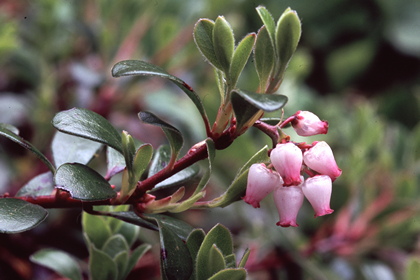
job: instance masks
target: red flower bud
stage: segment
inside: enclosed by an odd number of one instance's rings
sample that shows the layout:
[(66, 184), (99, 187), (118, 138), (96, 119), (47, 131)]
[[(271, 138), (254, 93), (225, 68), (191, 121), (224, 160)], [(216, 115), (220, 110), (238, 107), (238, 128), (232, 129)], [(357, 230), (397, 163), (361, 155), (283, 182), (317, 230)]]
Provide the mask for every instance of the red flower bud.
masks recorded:
[(328, 130), (328, 121), (321, 121), (318, 116), (317, 116), (311, 112), (307, 111), (299, 111), (294, 114), (295, 118), (292, 122), (292, 125), (298, 135), (303, 136), (310, 136), (320, 134), (327, 134)]

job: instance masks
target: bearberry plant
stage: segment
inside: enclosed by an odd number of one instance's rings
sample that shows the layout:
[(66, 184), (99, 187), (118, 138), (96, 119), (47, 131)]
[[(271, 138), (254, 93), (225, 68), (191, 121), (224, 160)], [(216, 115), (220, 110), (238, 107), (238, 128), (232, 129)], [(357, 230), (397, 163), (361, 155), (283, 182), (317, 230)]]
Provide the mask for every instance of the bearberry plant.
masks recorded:
[[(160, 127), (167, 138), (167, 144), (157, 147), (135, 140), (128, 131), (117, 128), (99, 114), (83, 108), (75, 108), (59, 112), (51, 122), (57, 130), (51, 146), (52, 160), (27, 141), (20, 137), (17, 128), (7, 124), (0, 124), (0, 134), (30, 150), (48, 167), (49, 171), (33, 178), (13, 197), (4, 193), (0, 199), (0, 232), (13, 234), (37, 227), (47, 217), (49, 208), (79, 208), (83, 210), (82, 222), (85, 241), (90, 254), (88, 276), (92, 279), (124, 279), (150, 246), (142, 245), (132, 249), (141, 226), (159, 232), (161, 251), (161, 271), (163, 279), (246, 279), (244, 266), (250, 251), (245, 252), (240, 260), (236, 260), (231, 235), (227, 228), (219, 224), (213, 227), (207, 234), (201, 229), (196, 229), (167, 213), (179, 213), (192, 209), (203, 209), (227, 206), (242, 199), (258, 209), (263, 198), (272, 192), (280, 216), (279, 227), (297, 226), (296, 217), (305, 197), (312, 204), (316, 217), (332, 213), (330, 202), (333, 181), (341, 174), (330, 147), (324, 141), (309, 143), (293, 141), (286, 131), (292, 127), (300, 137), (328, 133), (328, 124), (309, 111), (300, 111), (289, 117), (283, 118), (283, 109), (288, 97), (277, 93), (289, 62), (297, 47), (301, 33), (301, 22), (295, 11), (287, 8), (276, 22), (266, 8), (260, 6), (256, 9), (264, 25), (255, 33), (250, 33), (236, 44), (231, 26), (222, 15), (215, 20), (199, 19), (193, 30), (194, 40), (200, 52), (214, 69), (220, 102), (215, 120), (210, 122), (199, 94), (183, 80), (146, 61), (128, 60), (117, 62), (112, 69), (112, 77), (135, 76), (153, 76), (168, 80), (185, 93), (198, 110), (207, 137), (183, 152), (184, 138), (178, 129), (151, 112), (139, 112), (138, 117), (142, 122)], [(213, 161), (218, 151), (228, 147), (253, 125), (272, 140), (272, 147), (264, 146), (241, 168), (226, 191), (214, 199), (206, 200), (206, 187), (210, 179)], [(70, 279), (82, 279), (82, 270), (76, 260), (66, 253), (52, 249), (44, 249), (31, 256), (34, 262), (48, 267)], [(237, 87), (238, 80), (251, 54), (259, 81), (255, 88), (245, 90)], [(106, 150), (106, 172), (104, 176), (89, 164), (99, 150)], [(199, 161), (204, 161), (208, 167), (200, 172), (200, 179), (192, 191), (184, 187), (186, 181), (197, 175)], [(278, 118), (264, 119), (264, 113), (278, 111)]]

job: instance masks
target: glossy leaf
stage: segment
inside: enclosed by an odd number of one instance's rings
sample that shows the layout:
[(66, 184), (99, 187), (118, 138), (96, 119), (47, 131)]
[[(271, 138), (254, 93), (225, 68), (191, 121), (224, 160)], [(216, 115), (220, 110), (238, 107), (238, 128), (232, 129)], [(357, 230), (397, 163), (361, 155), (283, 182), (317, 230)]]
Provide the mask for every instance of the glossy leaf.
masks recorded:
[(17, 128), (14, 127), (10, 125), (4, 124), (0, 124), (0, 135), (1, 135), (16, 143), (35, 154), (49, 169), (50, 171), (55, 172), (55, 169), (52, 163), (35, 147), (29, 142), (25, 140), (14, 132), (18, 132)]
[(48, 213), (45, 209), (40, 206), (32, 204), (28, 202), (19, 199), (11, 198), (0, 198), (0, 233), (17, 233), (29, 230), (39, 225), (47, 217)]
[(242, 268), (232, 269), (234, 268), (230, 268), (220, 271), (208, 279), (211, 280), (223, 280), (227, 279), (232, 280), (245, 280), (247, 275), (246, 272), (246, 270)]
[(118, 219), (126, 222), (131, 224), (146, 228), (148, 229), (157, 231), (159, 229), (158, 228), (155, 222), (154, 224), (154, 220), (152, 221), (149, 219), (142, 219), (144, 218), (138, 216), (135, 212), (129, 211), (123, 211), (119, 212), (113, 212), (103, 213), (103, 216), (104, 215)]
[(17, 135), (19, 135), (19, 129), (16, 127), (12, 125), (4, 123), (0, 123), (0, 131), (1, 129), (8, 130), (13, 133)]
[(193, 34), (194, 36), (194, 40), (198, 48), (203, 56), (207, 59), (210, 64), (219, 69), (222, 69), (221, 65), (215, 53), (213, 42), (213, 31), (215, 23), (208, 19), (200, 19), (195, 25)]
[(146, 123), (161, 127), (169, 141), (171, 148), (171, 159), (168, 165), (171, 166), (174, 164), (177, 157), (183, 145), (183, 138), (179, 130), (155, 116), (155, 115), (149, 112), (140, 112), (138, 115), (141, 120)]
[(272, 42), (266, 27), (262, 26), (258, 32), (254, 50), (254, 58), (255, 66), (260, 82), (260, 91), (264, 93), (267, 88), (271, 78), (272, 72), (274, 68), (275, 62), (275, 54), (274, 45)]
[(36, 254), (31, 255), (30, 260), (35, 263), (46, 267), (54, 271), (58, 274), (65, 278), (72, 280), (83, 280), (81, 270), (78, 263), (76, 259), (65, 252), (60, 250), (52, 249), (43, 249), (34, 253)]
[(62, 132), (99, 142), (111, 147), (122, 153), (121, 137), (117, 130), (103, 117), (96, 113), (83, 108), (75, 108), (60, 112), (55, 116), (52, 122), (55, 128)]
[(270, 161), (268, 154), (268, 148), (269, 147), (265, 146), (252, 157), (238, 172), (235, 178), (231, 184), (228, 188), (225, 193), (218, 197), (212, 200), (208, 205), (208, 207), (225, 207), (236, 201), (241, 199), (245, 195), (247, 180), (248, 172), (251, 165), (255, 163), (266, 163)]
[(32, 197), (47, 195), (51, 195), (55, 188), (54, 189), (55, 186), (52, 172), (49, 171), (38, 175), (33, 178), (20, 189), (16, 194), (16, 196), (21, 197), (29, 196)]
[(201, 280), (207, 279), (212, 276), (216, 272), (209, 265), (211, 262), (211, 250), (214, 245), (220, 250), (222, 257), (233, 254), (233, 246), (231, 234), (227, 228), (219, 224), (218, 224), (210, 230), (204, 239), (197, 255), (196, 263), (196, 267), (197, 279)]
[(157, 66), (143, 61), (137, 60), (127, 60), (116, 63), (112, 69), (112, 74), (114, 77), (129, 76), (135, 75), (146, 76), (156, 76), (167, 79), (174, 83), (182, 90), (184, 91), (193, 102), (199, 111), (205, 122), (208, 123), (208, 121), (205, 110), (200, 98), (191, 87), (178, 77), (171, 75), (161, 68)]
[(52, 153), (54, 161), (56, 167), (58, 167), (65, 163), (76, 163), (86, 164), (90, 162), (94, 157), (99, 149), (103, 146), (101, 143), (96, 142), (86, 139), (57, 131), (54, 137), (51, 145)]
[(271, 42), (271, 45), (274, 46), (275, 35), (275, 31), (276, 25), (274, 19), (271, 14), (265, 7), (260, 5), (256, 9), (264, 25), (268, 35)]
[(276, 26), (275, 37), (275, 41), (277, 52), (278, 57), (280, 60), (282, 70), (286, 68), (288, 63), (295, 51), (299, 42), (301, 34), (301, 25), (300, 20), (296, 12), (288, 8), (281, 16), (278, 21)]
[(84, 201), (98, 201), (110, 199), (116, 196), (116, 192), (112, 189), (110, 185), (99, 173), (87, 166), (76, 163), (74, 164), (64, 164), (60, 166), (56, 173), (55, 178), (56, 187), (68, 191), (72, 197), (72, 198)]
[(213, 30), (213, 46), (215, 54), (218, 60), (223, 71), (228, 75), (229, 73), (230, 66), (232, 59), (234, 50), (235, 42), (232, 29), (229, 24), (223, 16), (219, 16), (216, 20)]
[(104, 252), (96, 248), (95, 246), (91, 245), (89, 249), (90, 256), (89, 261), (89, 279), (94, 280), (101, 280), (105, 279), (110, 280), (117, 280), (118, 272), (118, 268), (116, 262), (109, 256)]
[(161, 268), (163, 279), (189, 279), (193, 271), (192, 265), (193, 261), (191, 257), (187, 246), (182, 239), (181, 239), (169, 228), (163, 223), (159, 219), (157, 221), (159, 228), (159, 232), (161, 248)]
[(113, 235), (112, 234), (110, 227), (105, 218), (101, 216), (93, 215), (84, 212), (82, 215), (82, 221), (83, 231), (87, 240), (88, 245), (91, 243), (97, 248), (101, 249), (109, 238)]
[(232, 104), (237, 120), (237, 126), (239, 131), (244, 125), (253, 125), (247, 122), (260, 110), (271, 112), (280, 109), (285, 105), (287, 101), (287, 97), (283, 95), (269, 94), (260, 94), (247, 91), (243, 90), (236, 90), (232, 91), (231, 98)]
[(256, 38), (256, 33), (252, 33), (244, 37), (238, 45), (235, 50), (233, 54), (232, 61), (230, 66), (229, 75), (231, 86), (232, 88), (236, 86), (237, 81), (247, 62), (252, 51)]
[(121, 153), (110, 147), (107, 147), (107, 155), (106, 153), (107, 159), (107, 173), (104, 179), (108, 180), (114, 176), (115, 175), (123, 171), (126, 165), (125, 164), (125, 159), (123, 155)]

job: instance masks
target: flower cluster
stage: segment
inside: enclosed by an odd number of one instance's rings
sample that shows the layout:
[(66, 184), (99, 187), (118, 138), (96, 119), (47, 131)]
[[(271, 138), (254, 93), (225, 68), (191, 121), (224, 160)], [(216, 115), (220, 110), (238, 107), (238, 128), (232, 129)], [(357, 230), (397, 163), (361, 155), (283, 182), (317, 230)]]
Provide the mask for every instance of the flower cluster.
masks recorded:
[[(296, 219), (298, 212), (302, 205), (305, 196), (312, 206), (315, 212), (315, 217), (329, 214), (333, 212), (330, 206), (330, 201), (332, 189), (332, 182), (341, 175), (341, 170), (337, 165), (332, 151), (329, 145), (323, 141), (316, 141), (309, 145), (305, 143), (296, 143), (282, 139), (271, 152), (270, 156), (271, 164), (274, 170), (262, 163), (254, 164), (249, 169), (246, 193), (244, 201), (256, 208), (260, 207), (260, 201), (269, 194), (273, 192), (275, 204), (281, 220), (276, 224), (283, 227), (298, 226)], [(290, 122), (298, 135), (304, 136), (308, 136), (320, 134), (326, 134), (328, 130), (328, 122), (320, 120), (317, 116), (310, 112), (304, 111), (299, 111), (284, 122)], [(309, 176), (306, 180), (303, 174)]]

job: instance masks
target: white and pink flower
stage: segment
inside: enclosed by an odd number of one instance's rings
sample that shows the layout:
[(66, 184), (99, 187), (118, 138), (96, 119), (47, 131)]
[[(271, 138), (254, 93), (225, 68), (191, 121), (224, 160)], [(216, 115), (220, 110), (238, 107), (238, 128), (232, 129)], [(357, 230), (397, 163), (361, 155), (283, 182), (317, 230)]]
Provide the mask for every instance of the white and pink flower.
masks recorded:
[(307, 111), (299, 111), (294, 114), (295, 118), (292, 122), (292, 125), (298, 135), (303, 136), (309, 136), (321, 134), (327, 134), (328, 130), (328, 121), (321, 121), (318, 116), (317, 116), (311, 112)]
[(334, 210), (330, 209), (330, 202), (332, 190), (332, 181), (330, 177), (326, 175), (319, 175), (306, 179), (305, 183), (302, 186), (302, 191), (305, 196), (308, 200), (312, 206), (315, 212), (315, 217), (331, 214)]
[(303, 154), (303, 160), (306, 166), (315, 171), (323, 175), (328, 175), (331, 179), (333, 181), (341, 175), (342, 171), (337, 165), (332, 151), (329, 145), (323, 141), (318, 142), (314, 142), (313, 146)]
[(260, 208), (260, 201), (273, 191), (275, 187), (282, 186), (283, 181), (277, 172), (272, 170), (268, 169), (264, 163), (260, 163), (251, 165), (248, 175), (248, 179), (247, 183), (246, 194), (243, 200), (247, 203), (251, 205), (255, 208)]
[(276, 148), (272, 150), (270, 155), (271, 161), (274, 167), (283, 179), (285, 186), (298, 185), (302, 182), (300, 173), (301, 171), (303, 157), (302, 152), (295, 144), (290, 142), (288, 143), (277, 144)]
[(291, 186), (287, 187), (279, 187), (275, 188), (274, 193), (274, 199), (276, 207), (277, 208), (280, 220), (275, 224), (282, 227), (290, 227), (288, 226), (297, 227), (298, 225), (296, 219), (299, 211), (302, 205), (304, 197), (301, 186)]

